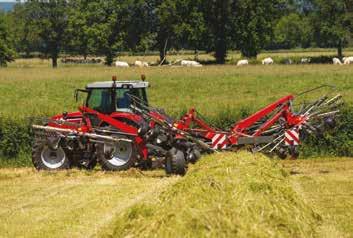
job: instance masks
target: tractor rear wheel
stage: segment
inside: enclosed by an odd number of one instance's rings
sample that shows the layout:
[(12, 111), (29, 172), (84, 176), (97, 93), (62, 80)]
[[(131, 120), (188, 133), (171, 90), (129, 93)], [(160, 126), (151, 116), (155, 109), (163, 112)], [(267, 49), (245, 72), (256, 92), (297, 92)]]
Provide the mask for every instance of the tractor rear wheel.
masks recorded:
[(32, 162), (34, 166), (37, 170), (56, 170), (69, 169), (71, 165), (69, 157), (67, 152), (63, 147), (59, 145), (57, 149), (50, 148), (46, 143), (36, 138), (32, 148)]
[(113, 144), (106, 143), (97, 145), (97, 156), (98, 160), (101, 165), (103, 170), (112, 171), (116, 171), (127, 170), (135, 164), (136, 159), (136, 155), (135, 148), (132, 143), (123, 141)]
[(175, 149), (177, 148), (172, 148), (167, 154), (165, 161), (165, 169), (167, 174), (185, 175), (186, 171), (186, 163), (184, 154), (182, 151)]

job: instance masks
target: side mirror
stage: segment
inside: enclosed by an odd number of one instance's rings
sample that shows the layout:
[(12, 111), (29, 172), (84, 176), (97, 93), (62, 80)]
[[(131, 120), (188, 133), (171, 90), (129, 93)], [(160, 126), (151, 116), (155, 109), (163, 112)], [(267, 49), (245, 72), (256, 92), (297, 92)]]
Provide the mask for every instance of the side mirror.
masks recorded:
[(74, 93), (75, 102), (79, 101), (78, 100), (78, 89), (76, 89)]

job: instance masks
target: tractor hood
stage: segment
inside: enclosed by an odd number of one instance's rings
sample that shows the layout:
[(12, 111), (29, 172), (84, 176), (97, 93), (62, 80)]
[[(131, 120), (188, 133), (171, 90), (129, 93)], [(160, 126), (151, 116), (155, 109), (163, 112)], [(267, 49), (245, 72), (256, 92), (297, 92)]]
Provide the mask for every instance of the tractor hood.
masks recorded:
[[(54, 116), (50, 118), (53, 121), (58, 121), (62, 122), (64, 127), (70, 129), (71, 129), (75, 128), (74, 124), (81, 124), (83, 119), (83, 115), (82, 112), (78, 111), (76, 112), (66, 113), (66, 112)], [(110, 117), (135, 127), (138, 128), (144, 120), (141, 116), (128, 112), (115, 112), (111, 114), (110, 113)], [(67, 123), (66, 125), (64, 124)]]

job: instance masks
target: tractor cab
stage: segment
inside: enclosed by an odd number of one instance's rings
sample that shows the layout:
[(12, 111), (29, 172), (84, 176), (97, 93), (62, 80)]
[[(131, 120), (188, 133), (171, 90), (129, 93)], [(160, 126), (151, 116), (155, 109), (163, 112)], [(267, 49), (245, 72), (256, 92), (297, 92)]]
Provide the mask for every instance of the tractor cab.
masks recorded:
[(87, 85), (85, 90), (79, 90), (88, 93), (85, 103), (86, 107), (90, 108), (104, 114), (110, 114), (116, 112), (131, 112), (130, 106), (132, 102), (132, 98), (136, 99), (142, 102), (146, 105), (148, 105), (146, 90), (150, 83), (143, 81), (116, 81), (113, 76), (113, 81), (102, 82), (98, 82), (92, 83)]

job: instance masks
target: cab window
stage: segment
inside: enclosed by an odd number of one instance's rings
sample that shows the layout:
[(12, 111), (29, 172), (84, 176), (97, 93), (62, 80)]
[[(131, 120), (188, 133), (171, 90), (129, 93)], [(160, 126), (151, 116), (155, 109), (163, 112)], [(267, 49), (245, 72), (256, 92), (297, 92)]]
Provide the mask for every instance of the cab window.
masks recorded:
[(117, 111), (129, 109), (132, 102), (131, 97), (128, 95), (132, 95), (138, 98), (143, 101), (147, 104), (147, 100), (146, 93), (144, 88), (133, 88), (127, 89), (119, 88), (121, 89), (117, 89), (116, 95), (117, 103)]
[(94, 89), (90, 91), (87, 102), (87, 106), (92, 109), (102, 113), (110, 113), (112, 112), (111, 93), (111, 89)]

